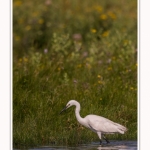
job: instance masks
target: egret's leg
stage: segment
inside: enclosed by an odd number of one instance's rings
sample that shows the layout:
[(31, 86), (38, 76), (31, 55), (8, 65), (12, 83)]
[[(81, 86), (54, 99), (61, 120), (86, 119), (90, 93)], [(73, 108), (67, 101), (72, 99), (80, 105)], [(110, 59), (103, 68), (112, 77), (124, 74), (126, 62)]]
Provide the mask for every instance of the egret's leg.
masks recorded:
[(107, 138), (103, 135), (103, 137), (107, 143), (110, 143)]
[(101, 136), (101, 132), (97, 132), (98, 136), (100, 140), (100, 146), (102, 143)]

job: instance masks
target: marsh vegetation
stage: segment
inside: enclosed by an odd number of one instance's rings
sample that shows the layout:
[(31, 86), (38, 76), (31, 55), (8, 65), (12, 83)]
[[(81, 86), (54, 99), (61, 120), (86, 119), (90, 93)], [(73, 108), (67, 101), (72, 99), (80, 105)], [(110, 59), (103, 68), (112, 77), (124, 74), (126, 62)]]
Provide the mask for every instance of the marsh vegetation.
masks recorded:
[(106, 117), (127, 127), (129, 131), (124, 135), (109, 135), (108, 138), (123, 140), (129, 139), (136, 140), (137, 136), (137, 44), (137, 0), (112, 0), (103, 1), (97, 0), (89, 0), (85, 1), (77, 0), (37, 0), (28, 0), (24, 1), (20, 0), (14, 0), (13, 3), (13, 141), (14, 147), (22, 146), (45, 145), (77, 145), (94, 141), (98, 141), (97, 135), (80, 125), (76, 120), (73, 109), (69, 109), (65, 114), (59, 115), (60, 111), (70, 99), (75, 99), (79, 101), (82, 106), (81, 115), (83, 117), (89, 114), (95, 114)]

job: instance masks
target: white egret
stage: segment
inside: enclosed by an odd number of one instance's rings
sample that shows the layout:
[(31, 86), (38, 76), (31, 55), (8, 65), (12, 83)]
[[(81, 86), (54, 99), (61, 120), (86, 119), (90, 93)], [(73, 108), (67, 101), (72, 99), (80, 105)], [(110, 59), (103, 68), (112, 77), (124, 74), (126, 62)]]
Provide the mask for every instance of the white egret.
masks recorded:
[(94, 132), (97, 133), (98, 136), (100, 140), (100, 145), (102, 142), (102, 136), (106, 141), (108, 144), (109, 142), (104, 135), (105, 134), (112, 134), (117, 133), (124, 134), (127, 130), (127, 128), (121, 125), (110, 120), (100, 116), (91, 114), (92, 115), (88, 115), (84, 118), (81, 117), (79, 113), (80, 111), (80, 106), (79, 102), (78, 102), (75, 100), (70, 100), (67, 104), (65, 108), (59, 113), (61, 113), (68, 108), (74, 105), (76, 106), (75, 111), (76, 118), (80, 124), (88, 128)]

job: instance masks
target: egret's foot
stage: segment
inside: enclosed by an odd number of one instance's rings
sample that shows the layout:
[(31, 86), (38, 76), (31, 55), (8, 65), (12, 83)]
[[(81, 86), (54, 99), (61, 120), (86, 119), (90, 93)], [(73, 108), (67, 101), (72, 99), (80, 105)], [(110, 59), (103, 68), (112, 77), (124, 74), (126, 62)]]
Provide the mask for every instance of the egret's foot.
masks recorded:
[(107, 145), (109, 143), (110, 143), (106, 138)]
[(103, 137), (107, 143), (107, 144), (110, 143), (108, 139), (103, 135)]
[(100, 140), (100, 145), (102, 145), (102, 140)]

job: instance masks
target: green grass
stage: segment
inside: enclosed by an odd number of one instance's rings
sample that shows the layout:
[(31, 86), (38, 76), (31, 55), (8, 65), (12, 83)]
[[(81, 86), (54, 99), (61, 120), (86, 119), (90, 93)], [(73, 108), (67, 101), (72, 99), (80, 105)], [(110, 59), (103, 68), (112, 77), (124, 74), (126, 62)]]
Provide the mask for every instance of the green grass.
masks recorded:
[(13, 5), (13, 97), (13, 141), (14, 147), (19, 147), (23, 146), (28, 147), (40, 145), (77, 145), (82, 143), (86, 143), (94, 141), (98, 141), (98, 136), (94, 133), (83, 127), (77, 122), (74, 113), (74, 108), (71, 108), (61, 115), (58, 114), (70, 99), (77, 99), (81, 104), (81, 116), (83, 117), (89, 114), (95, 114), (100, 115), (126, 126), (129, 131), (124, 135), (109, 135), (108, 138), (121, 140), (124, 139), (128, 140), (137, 139), (137, 58), (136, 54), (137, 44), (137, 18), (136, 14), (137, 6), (137, 2), (128, 0), (124, 1), (110, 0), (105, 1), (93, 0), (94, 1), (65, 0), (45, 1), (41, 0), (35, 1), (36, 0), (28, 1), (14, 0)]

